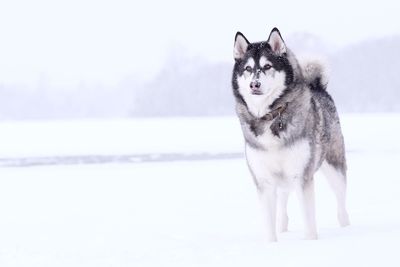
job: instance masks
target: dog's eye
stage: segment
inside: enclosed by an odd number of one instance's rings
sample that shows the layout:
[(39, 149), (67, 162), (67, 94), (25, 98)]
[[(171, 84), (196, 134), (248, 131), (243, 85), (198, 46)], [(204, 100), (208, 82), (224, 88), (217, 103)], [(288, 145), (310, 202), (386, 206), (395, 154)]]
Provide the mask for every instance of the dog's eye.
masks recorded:
[(247, 70), (245, 71), (252, 72), (252, 67), (248, 66), (244, 69)]
[(269, 70), (272, 66), (270, 64), (266, 64), (263, 68), (265, 70)]

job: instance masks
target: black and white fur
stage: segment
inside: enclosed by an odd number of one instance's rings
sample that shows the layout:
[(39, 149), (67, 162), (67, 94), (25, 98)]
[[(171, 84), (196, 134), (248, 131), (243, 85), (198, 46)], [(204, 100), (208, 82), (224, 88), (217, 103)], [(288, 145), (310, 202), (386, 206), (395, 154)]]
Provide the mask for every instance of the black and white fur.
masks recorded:
[[(333, 100), (326, 90), (327, 80), (323, 66), (317, 62), (310, 62), (300, 65), (293, 53), (286, 46), (278, 29), (273, 28), (267, 41), (250, 43), (240, 31), (235, 35), (234, 56), (235, 61), (232, 79), (233, 92), (236, 100), (236, 109), (244, 135), (246, 157), (249, 168), (258, 190), (265, 216), (269, 241), (277, 241), (276, 231), (287, 231), (288, 227), (287, 204), (289, 192), (293, 190), (297, 192), (304, 213), (305, 231), (305, 239), (317, 239), (314, 192), (314, 173), (320, 168), (327, 178), (337, 198), (339, 223), (342, 227), (350, 224), (345, 205), (346, 193), (346, 166), (344, 142), (337, 112)], [(271, 120), (266, 120), (265, 115), (283, 106), (287, 107), (278, 116)]]

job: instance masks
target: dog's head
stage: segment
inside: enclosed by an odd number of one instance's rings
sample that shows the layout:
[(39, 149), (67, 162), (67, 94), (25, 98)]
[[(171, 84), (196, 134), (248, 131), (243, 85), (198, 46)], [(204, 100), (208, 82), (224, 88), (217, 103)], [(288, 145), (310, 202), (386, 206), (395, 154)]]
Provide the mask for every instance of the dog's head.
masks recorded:
[(294, 80), (295, 73), (294, 59), (291, 53), (287, 48), (278, 29), (274, 28), (271, 32), (267, 41), (254, 43), (250, 43), (242, 33), (238, 32), (235, 37), (233, 56), (235, 60), (232, 82), (235, 96), (246, 103), (250, 111), (256, 116), (260, 116), (284, 91)]

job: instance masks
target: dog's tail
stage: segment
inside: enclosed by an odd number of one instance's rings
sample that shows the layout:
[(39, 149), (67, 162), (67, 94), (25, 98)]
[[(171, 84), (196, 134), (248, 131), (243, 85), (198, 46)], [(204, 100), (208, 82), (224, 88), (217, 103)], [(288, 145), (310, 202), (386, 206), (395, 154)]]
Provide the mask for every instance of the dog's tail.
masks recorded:
[(300, 64), (302, 69), (305, 82), (313, 89), (318, 90), (326, 90), (328, 82), (328, 78), (327, 69), (325, 65), (326, 64), (323, 64), (321, 60), (312, 59), (308, 59), (306, 60), (302, 60)]

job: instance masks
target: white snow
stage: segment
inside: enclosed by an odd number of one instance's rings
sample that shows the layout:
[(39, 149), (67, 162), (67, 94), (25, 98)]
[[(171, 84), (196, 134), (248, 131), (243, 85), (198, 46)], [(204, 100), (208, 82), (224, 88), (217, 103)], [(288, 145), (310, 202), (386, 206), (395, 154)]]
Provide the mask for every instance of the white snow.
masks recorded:
[(0, 157), (14, 157), (68, 155), (85, 155), (92, 154), (96, 155), (119, 154), (159, 153), (212, 152), (236, 152), (241, 151), (243, 147), (240, 126), (237, 119), (232, 117), (204, 118), (200, 117), (188, 118), (145, 119), (125, 120), (88, 120), (66, 121), (41, 121), (19, 122), (6, 122), (0, 123)]
[[(316, 176), (317, 220), (320, 240), (314, 241), (302, 240), (302, 222), (295, 196), (289, 199), (289, 232), (278, 235), (278, 243), (267, 244), (255, 189), (244, 159), (144, 163), (0, 168), (0, 266), (255, 266), (400, 266), (398, 247), (400, 240), (400, 216), (398, 206), (400, 202), (398, 165), (400, 161), (400, 115), (371, 114), (367, 115), (342, 115), (342, 122), (348, 153), (348, 208), (352, 225), (345, 228), (338, 228), (334, 198), (322, 176)], [(188, 118), (115, 121), (27, 122), (8, 122), (0, 124), (0, 158), (35, 156), (158, 153), (173, 152), (186, 153), (207, 152), (218, 153), (243, 151), (241, 132), (236, 118)]]

